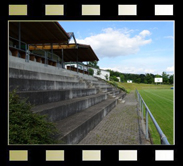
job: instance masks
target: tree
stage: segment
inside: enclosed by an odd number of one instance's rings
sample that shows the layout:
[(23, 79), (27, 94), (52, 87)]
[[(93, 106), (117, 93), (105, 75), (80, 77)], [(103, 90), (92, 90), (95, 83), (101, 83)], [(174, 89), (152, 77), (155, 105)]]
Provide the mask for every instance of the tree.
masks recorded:
[(140, 82), (143, 83), (145, 83), (145, 75), (144, 74), (140, 74), (139, 76), (141, 80)]
[(146, 79), (145, 79), (148, 84), (154, 83), (153, 82), (153, 78), (152, 74), (148, 73), (146, 75)]
[(105, 75), (106, 80), (108, 80), (108, 74)]
[(89, 64), (88, 65), (95, 68), (99, 69), (99, 66), (97, 65), (98, 61), (92, 61), (94, 62), (89, 62)]
[(141, 78), (137, 78), (136, 81), (136, 83), (140, 83), (141, 82)]
[(9, 93), (9, 143), (12, 144), (53, 144), (58, 142), (55, 139), (56, 134), (58, 134), (58, 132), (55, 126), (52, 122), (48, 122), (44, 119), (47, 118), (43, 115), (40, 115), (32, 112), (31, 110), (32, 106), (30, 103), (26, 102), (26, 99), (22, 100), (16, 93), (16, 90), (13, 90), (13, 91)]
[(125, 80), (125, 77), (122, 73), (120, 76), (121, 83), (122, 82), (126, 81)]
[(157, 74), (156, 73), (155, 78), (161, 78), (161, 75)]
[(97, 71), (97, 75), (100, 75), (101, 74), (101, 70), (99, 68)]
[(169, 78), (169, 83), (172, 84), (173, 84), (173, 79), (174, 75), (170, 75)]
[(93, 77), (94, 71), (94, 70), (90, 68), (89, 70), (88, 68), (88, 72), (90, 76), (91, 74)]
[(119, 79), (115, 76), (110, 76), (110, 81), (115, 81), (119, 82)]
[(168, 79), (169, 75), (167, 74), (165, 73), (167, 72), (162, 72), (162, 74), (163, 82), (166, 84), (170, 83), (169, 82), (169, 77)]

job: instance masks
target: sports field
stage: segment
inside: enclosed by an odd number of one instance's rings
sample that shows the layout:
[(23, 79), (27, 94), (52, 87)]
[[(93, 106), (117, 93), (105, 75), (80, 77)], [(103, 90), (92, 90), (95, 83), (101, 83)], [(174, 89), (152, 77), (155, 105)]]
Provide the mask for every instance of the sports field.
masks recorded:
[[(145, 84), (141, 84), (131, 83), (133, 84), (127, 83), (118, 83), (118, 86), (120, 86), (124, 87), (129, 91), (137, 89), (141, 95), (151, 112), (159, 125), (166, 136), (170, 144), (174, 144), (173, 139), (174, 127), (173, 98), (173, 91), (175, 90), (169, 89), (173, 86), (169, 85), (165, 85)], [(149, 127), (153, 144), (160, 144), (160, 138), (158, 133), (150, 117), (149, 118)]]
[[(174, 117), (173, 112), (173, 90), (169, 89), (147, 89), (145, 90), (139, 90), (139, 92), (150, 110), (160, 127), (166, 136), (170, 144), (173, 144), (173, 128), (174, 130), (173, 121)], [(160, 139), (155, 127), (149, 116), (149, 127), (152, 139), (154, 144), (160, 144)]]

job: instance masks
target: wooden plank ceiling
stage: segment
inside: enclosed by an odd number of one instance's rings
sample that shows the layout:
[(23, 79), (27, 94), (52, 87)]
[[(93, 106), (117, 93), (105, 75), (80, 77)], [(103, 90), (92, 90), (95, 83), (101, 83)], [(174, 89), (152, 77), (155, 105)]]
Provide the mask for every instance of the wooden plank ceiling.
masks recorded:
[[(77, 61), (77, 55), (78, 57), (78, 61), (82, 62), (85, 61), (97, 61), (99, 60), (90, 45), (78, 44), (68, 44), (68, 42), (70, 38), (69, 34), (62, 28), (58, 22), (21, 22), (21, 41), (22, 41), (28, 44), (37, 45), (37, 47), (42, 46), (41, 50), (42, 49), (46, 50), (51, 51), (51, 44), (49, 43), (55, 43), (53, 44), (57, 47), (53, 48), (53, 52), (59, 56), (62, 57), (61, 49), (64, 49), (64, 61), (67, 62), (73, 61)], [(9, 36), (10, 36), (17, 39), (19, 38), (19, 22), (9, 22)], [(45, 46), (46, 44), (47, 48)]]

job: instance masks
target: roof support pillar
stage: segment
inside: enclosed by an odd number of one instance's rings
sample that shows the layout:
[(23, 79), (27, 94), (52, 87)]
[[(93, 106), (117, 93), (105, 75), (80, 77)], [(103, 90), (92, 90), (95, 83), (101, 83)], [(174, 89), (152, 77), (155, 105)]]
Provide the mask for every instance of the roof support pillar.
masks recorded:
[(45, 65), (46, 67), (48, 63), (47, 62), (47, 53), (48, 52), (44, 51), (45, 57)]
[(88, 64), (89, 64), (87, 60), (87, 72), (89, 76), (88, 68)]
[(51, 43), (51, 59), (53, 59), (53, 43)]
[(19, 44), (19, 49), (21, 49), (21, 22), (19, 22), (19, 28), (18, 26), (19, 33), (18, 31), (19, 38), (18, 36)]
[(84, 65), (82, 66), (83, 68), (83, 76), (84, 74)]
[(64, 70), (64, 53), (62, 48), (62, 67)]
[(25, 62), (29, 62), (29, 58), (30, 54), (29, 49), (29, 44), (26, 44), (26, 53)]
[(78, 72), (78, 50), (77, 52), (77, 74)]

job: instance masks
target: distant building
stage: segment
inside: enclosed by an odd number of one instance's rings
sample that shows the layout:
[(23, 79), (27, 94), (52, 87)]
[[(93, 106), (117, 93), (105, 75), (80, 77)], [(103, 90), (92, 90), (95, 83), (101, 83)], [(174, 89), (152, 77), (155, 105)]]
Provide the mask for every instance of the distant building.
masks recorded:
[(119, 81), (120, 83), (121, 81), (120, 77), (117, 77)]
[(110, 72), (102, 69), (98, 69), (93, 67), (88, 66), (81, 62), (78, 62), (78, 64), (76, 62), (69, 62), (65, 63), (65, 68), (69, 70), (70, 70), (70, 66), (71, 67), (77, 68), (77, 64), (78, 66), (79, 71), (80, 70), (79, 72), (83, 73), (81, 72), (83, 71), (88, 73), (88, 69), (92, 69), (94, 72), (93, 76), (96, 77), (98, 77), (102, 79), (110, 81), (109, 80), (110, 76)]
[(93, 69), (94, 71), (94, 72), (93, 76), (101, 78), (105, 80), (109, 81), (110, 76), (110, 72), (102, 69), (98, 69), (93, 67), (87, 67)]
[(132, 83), (132, 80), (127, 80), (127, 83)]
[[(65, 67), (67, 70), (68, 66), (69, 66), (77, 68), (77, 62), (65, 62)], [(87, 68), (84, 63), (80, 62), (78, 62), (78, 69), (82, 70), (87, 71)]]

